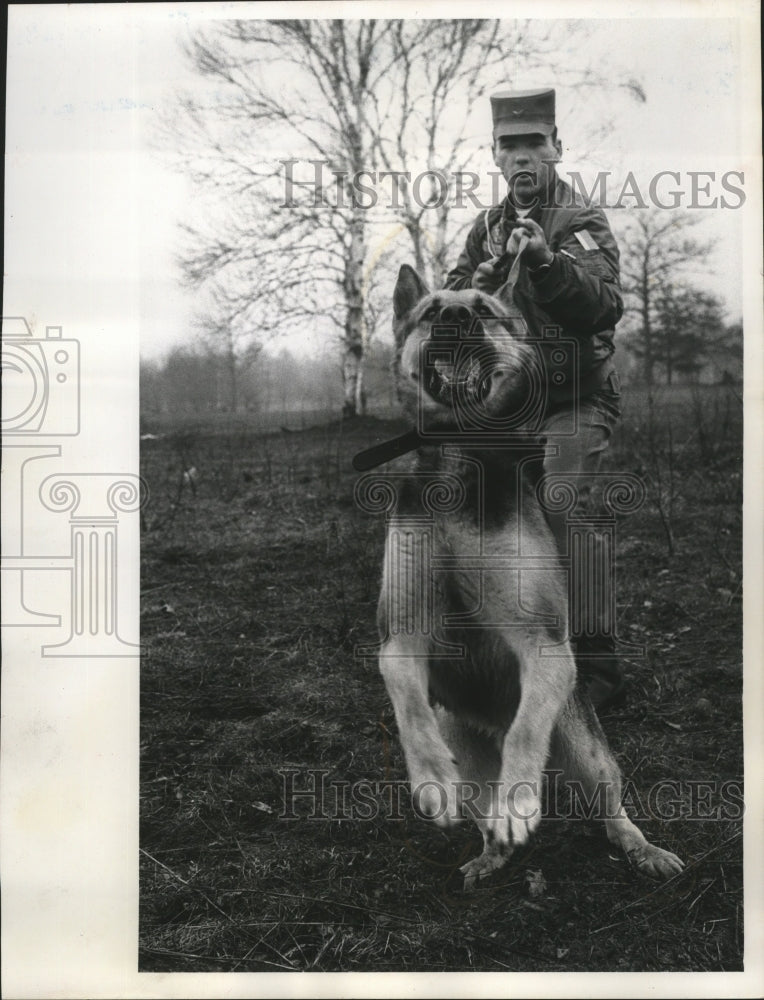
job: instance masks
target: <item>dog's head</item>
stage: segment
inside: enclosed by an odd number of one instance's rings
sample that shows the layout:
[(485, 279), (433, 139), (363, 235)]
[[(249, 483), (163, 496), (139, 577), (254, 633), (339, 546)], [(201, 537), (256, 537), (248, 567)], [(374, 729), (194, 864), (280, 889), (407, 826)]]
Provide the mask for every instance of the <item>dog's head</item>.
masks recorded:
[(435, 433), (452, 431), (485, 432), (520, 430), (531, 421), (544, 387), (536, 350), (525, 341), (528, 330), (512, 298), (511, 288), (503, 288), (494, 296), (473, 289), (429, 292), (416, 271), (404, 264), (400, 270), (394, 294), (394, 331), (400, 359), (400, 389), (403, 406), (423, 430)]

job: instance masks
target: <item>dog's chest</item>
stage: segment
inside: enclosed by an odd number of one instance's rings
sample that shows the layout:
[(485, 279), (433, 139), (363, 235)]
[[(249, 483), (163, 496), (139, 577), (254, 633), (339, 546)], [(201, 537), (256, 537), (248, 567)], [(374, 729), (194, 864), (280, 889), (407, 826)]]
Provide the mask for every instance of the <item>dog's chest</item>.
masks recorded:
[[(520, 697), (520, 671), (518, 659), (510, 646), (489, 630), (462, 630), (453, 627), (444, 633), (452, 641), (452, 649), (448, 657), (435, 653), (429, 657), (428, 688), (430, 702), (437, 704), (487, 730), (506, 730), (516, 712)], [(457, 646), (461, 648), (461, 654), (456, 653)]]
[(505, 726), (514, 713), (519, 699), (519, 661), (507, 637), (518, 626), (533, 625), (535, 615), (527, 610), (534, 605), (536, 585), (522, 565), (524, 553), (544, 551), (544, 532), (538, 525), (538, 515), (521, 518), (512, 507), (508, 516), (487, 523), (483, 512), (467, 505), (450, 511), (429, 512), (423, 504), (410, 503), (392, 518), (388, 527), (380, 626), (382, 634), (416, 636), (427, 644), (429, 665), (429, 688), (431, 700), (491, 728)]

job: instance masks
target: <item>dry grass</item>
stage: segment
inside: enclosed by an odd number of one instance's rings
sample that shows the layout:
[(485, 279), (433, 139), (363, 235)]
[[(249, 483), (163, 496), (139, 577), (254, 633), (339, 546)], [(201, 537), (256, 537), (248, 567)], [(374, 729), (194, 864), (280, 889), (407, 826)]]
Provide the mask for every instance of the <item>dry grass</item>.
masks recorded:
[[(400, 430), (401, 425), (369, 419), (262, 437), (241, 429), (193, 430), (145, 443), (142, 465), (153, 496), (144, 523), (142, 641), (148, 649), (142, 679), (141, 969), (145, 971), (628, 970), (736, 970), (742, 968), (742, 823), (723, 819), (649, 819), (641, 824), (650, 838), (686, 858), (687, 872), (665, 885), (654, 885), (611, 854), (599, 829), (582, 821), (550, 821), (491, 883), (468, 896), (459, 887), (457, 867), (478, 850), (479, 835), (466, 824), (448, 835), (417, 820), (404, 796), (401, 816), (395, 816), (381, 795), (374, 818), (306, 818), (304, 801), (295, 820), (279, 818), (284, 795), (283, 768), (326, 771), (328, 782), (405, 778), (392, 712), (374, 662), (354, 657), (355, 644), (372, 642), (384, 524), (353, 506), (352, 454)], [(647, 644), (647, 656), (627, 664), (631, 683), (629, 704), (603, 721), (625, 774), (642, 800), (656, 781), (689, 782), (740, 779), (742, 772), (740, 551), (740, 413), (734, 405), (725, 427), (699, 429), (689, 406), (662, 401), (659, 423), (673, 431), (675, 554), (669, 559), (659, 512), (649, 503), (619, 527), (619, 626), (622, 636)], [(655, 480), (655, 461), (668, 461), (664, 437), (647, 451), (641, 409), (627, 419), (611, 453), (610, 465)], [(547, 886), (538, 896), (529, 891), (527, 872), (541, 871)], [(193, 485), (181, 477), (191, 463), (199, 472)], [(705, 811), (718, 812), (718, 793), (712, 793)]]

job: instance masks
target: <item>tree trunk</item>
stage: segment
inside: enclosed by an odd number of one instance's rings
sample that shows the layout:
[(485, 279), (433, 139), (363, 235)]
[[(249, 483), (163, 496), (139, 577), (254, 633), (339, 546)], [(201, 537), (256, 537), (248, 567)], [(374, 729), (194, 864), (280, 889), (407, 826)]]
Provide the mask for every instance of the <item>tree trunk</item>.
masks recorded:
[(421, 277), (423, 281), (428, 282), (428, 276), (422, 244), (422, 231), (418, 220), (407, 224), (407, 228), (412, 241), (412, 245), (414, 250), (414, 268)]
[(364, 373), (363, 366), (360, 367), (356, 382), (356, 411), (357, 415), (366, 416), (367, 397), (364, 382)]
[(237, 412), (238, 404), (238, 383), (237, 360), (232, 335), (229, 330), (227, 345), (227, 361), (229, 380), (229, 388), (230, 410), (234, 415)]
[(447, 205), (436, 209), (436, 218), (435, 241), (432, 251), (432, 271), (433, 289), (443, 288), (447, 274), (447, 260), (449, 248), (447, 242), (449, 211)]
[(644, 354), (644, 375), (647, 386), (653, 386), (653, 374), (654, 362), (650, 313), (649, 257), (649, 251), (645, 251), (643, 262), (641, 289), (641, 305), (643, 330), (642, 334)]
[(344, 288), (346, 312), (343, 346), (344, 350), (343, 365), (344, 400), (343, 407), (343, 417), (353, 417), (364, 410), (362, 374), (364, 355), (362, 267), (365, 254), (365, 222), (362, 209), (357, 208), (350, 225), (350, 244), (346, 251), (345, 260)]
[(358, 393), (362, 378), (362, 350), (360, 345), (346, 345), (344, 354), (342, 371), (344, 388), (343, 417), (349, 418), (358, 415)]

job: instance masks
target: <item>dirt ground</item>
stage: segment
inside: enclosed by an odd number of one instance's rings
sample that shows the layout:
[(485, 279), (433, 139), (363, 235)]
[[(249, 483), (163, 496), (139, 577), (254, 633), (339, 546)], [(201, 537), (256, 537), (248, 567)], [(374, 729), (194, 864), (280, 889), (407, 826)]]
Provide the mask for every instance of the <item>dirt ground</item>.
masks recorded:
[[(627, 781), (627, 805), (651, 841), (684, 857), (686, 871), (664, 885), (643, 878), (611, 851), (599, 826), (581, 819), (546, 819), (536, 837), (491, 882), (465, 895), (457, 868), (480, 850), (480, 836), (470, 823), (446, 833), (420, 820), (411, 809), (393, 713), (374, 659), (357, 655), (357, 647), (376, 643), (375, 612), (383, 548), (384, 518), (364, 513), (354, 502), (353, 454), (404, 429), (400, 422), (369, 418), (265, 434), (252, 427), (188, 427), (142, 442), (142, 469), (152, 495), (144, 514), (142, 559), (141, 901), (140, 968), (144, 971), (729, 971), (743, 968), (742, 739), (741, 403), (733, 387), (630, 394), (628, 410), (608, 456), (608, 467), (641, 476), (649, 491), (642, 509), (618, 520), (618, 632), (646, 652), (625, 662), (629, 683), (627, 704), (604, 715), (603, 726)], [(351, 785), (368, 789), (365, 809), (342, 798)], [(323, 786), (323, 797), (297, 794)]]

